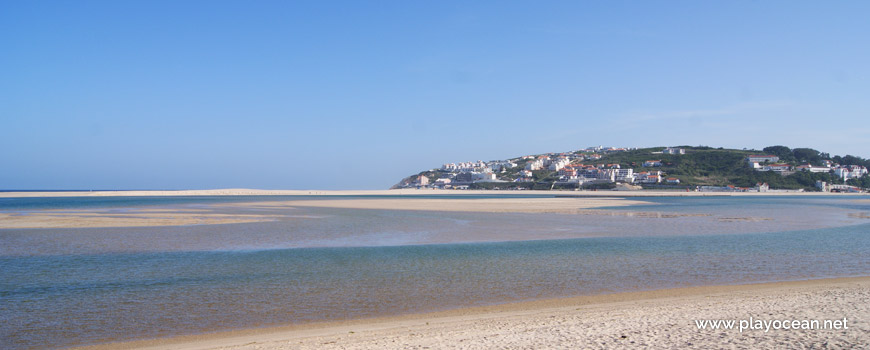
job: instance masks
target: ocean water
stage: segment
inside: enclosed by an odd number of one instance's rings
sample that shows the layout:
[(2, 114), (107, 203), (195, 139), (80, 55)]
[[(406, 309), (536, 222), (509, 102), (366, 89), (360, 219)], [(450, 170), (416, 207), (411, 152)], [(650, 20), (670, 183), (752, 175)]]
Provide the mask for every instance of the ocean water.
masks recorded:
[[(870, 220), (849, 213), (870, 213), (870, 206), (852, 197), (764, 198), (656, 198), (648, 205), (576, 215), (450, 213), (336, 209), (291, 209), (294, 217), (269, 223), (136, 228), (0, 230), (0, 349), (60, 348), (68, 346), (317, 321), (371, 317), (556, 297), (675, 287), (869, 275), (870, 271)], [(146, 204), (173, 207), (211, 204), (187, 199), (183, 202), (163, 202)], [(114, 202), (113, 208), (136, 208), (142, 202)], [(7, 204), (11, 211), (32, 210)]]

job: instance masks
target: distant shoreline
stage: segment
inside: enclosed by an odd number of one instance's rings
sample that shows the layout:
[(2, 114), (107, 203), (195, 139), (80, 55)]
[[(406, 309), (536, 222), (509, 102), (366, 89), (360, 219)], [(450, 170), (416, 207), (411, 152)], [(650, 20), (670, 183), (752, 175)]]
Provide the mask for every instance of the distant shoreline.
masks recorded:
[(511, 196), (524, 195), (564, 197), (691, 197), (716, 196), (804, 196), (837, 195), (865, 196), (869, 194), (855, 193), (802, 192), (695, 192), (648, 190), (626, 191), (577, 191), (555, 190), (550, 191), (532, 190), (447, 190), (425, 189), (369, 190), (273, 190), (251, 189), (212, 189), (208, 190), (124, 190), (102, 191), (40, 191), (32, 190), (0, 192), (0, 198), (61, 197), (86, 197), (177, 196), (363, 196), (464, 195), (491, 195), (496, 196), (507, 195)]

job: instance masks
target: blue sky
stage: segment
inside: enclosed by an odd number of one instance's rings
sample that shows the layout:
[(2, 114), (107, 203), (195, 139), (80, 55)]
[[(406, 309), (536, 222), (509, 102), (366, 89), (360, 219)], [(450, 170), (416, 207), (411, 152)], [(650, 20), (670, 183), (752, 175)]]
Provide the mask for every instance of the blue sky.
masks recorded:
[(704, 145), (734, 148), (761, 148), (775, 144), (816, 149), (834, 154), (870, 157), (870, 7), (868, 1), (572, 1), (560, 2), (374, 1), (5, 1), (0, 4), (0, 189), (175, 189), (234, 188), (315, 189), (383, 189), (405, 176), (449, 162), (500, 159), (527, 154), (573, 150), (593, 145), (628, 146)]

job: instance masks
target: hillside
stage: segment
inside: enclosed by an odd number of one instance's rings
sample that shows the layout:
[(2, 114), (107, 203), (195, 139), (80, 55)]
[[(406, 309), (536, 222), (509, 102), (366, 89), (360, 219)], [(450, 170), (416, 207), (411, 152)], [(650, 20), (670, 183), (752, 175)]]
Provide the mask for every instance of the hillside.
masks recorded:
[[(676, 189), (697, 188), (701, 186), (730, 186), (750, 188), (759, 183), (767, 183), (771, 189), (817, 190), (816, 181), (823, 181), (829, 184), (846, 184), (863, 188), (870, 188), (870, 177), (865, 173), (870, 161), (856, 156), (834, 156), (807, 148), (790, 149), (784, 146), (773, 146), (758, 150), (741, 150), (705, 147), (680, 146), (672, 148), (656, 147), (634, 149), (594, 148), (570, 152), (531, 155), (496, 161), (449, 164), (409, 176), (393, 187), (451, 187), (485, 189), (512, 189), (613, 188), (621, 184), (631, 184), (645, 188)], [(754, 164), (747, 161), (749, 155), (777, 156), (779, 161)], [(538, 168), (532, 163), (540, 160), (558, 165)], [(643, 166), (646, 161), (661, 161), (659, 166)], [(684, 154), (662, 153), (666, 150), (678, 150)], [(661, 174), (646, 179), (647, 174)], [(776, 168), (769, 172), (767, 167)], [(624, 175), (635, 174), (633, 178)]]

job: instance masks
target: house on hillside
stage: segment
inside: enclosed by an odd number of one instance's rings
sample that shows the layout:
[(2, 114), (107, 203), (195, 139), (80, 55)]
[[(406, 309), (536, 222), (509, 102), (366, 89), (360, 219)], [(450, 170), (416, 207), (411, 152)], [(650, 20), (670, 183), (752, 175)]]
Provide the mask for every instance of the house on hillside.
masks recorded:
[(774, 163), (779, 161), (780, 159), (779, 157), (771, 155), (751, 155), (747, 157), (747, 162), (750, 163)]
[(802, 171), (816, 173), (826, 173), (830, 172), (831, 169), (828, 167), (821, 167), (813, 166), (809, 164), (804, 164), (795, 167), (796, 172), (797, 171)]
[(629, 168), (625, 169), (616, 169), (616, 181), (619, 181), (629, 183), (633, 183), (635, 179), (635, 176), (633, 172), (633, 169)]
[(535, 159), (537, 160), (533, 160), (526, 163), (525, 170), (534, 171), (542, 169), (544, 165), (544, 161), (541, 159)]
[(844, 166), (840, 166), (834, 169), (834, 173), (837, 177), (847, 180), (853, 178), (859, 178), (869, 173), (866, 167), (855, 165), (846, 165)]
[(436, 180), (435, 180), (434, 184), (437, 186), (442, 187), (451, 183), (452, 181), (451, 179), (447, 178), (440, 178)]
[(764, 171), (785, 172), (790, 171), (792, 166), (789, 164), (780, 163), (778, 164), (771, 164), (767, 165), (762, 168)]
[(424, 187), (429, 185), (429, 179), (428, 177), (424, 175), (420, 175), (417, 180), (413, 183), (413, 186), (418, 187)]

